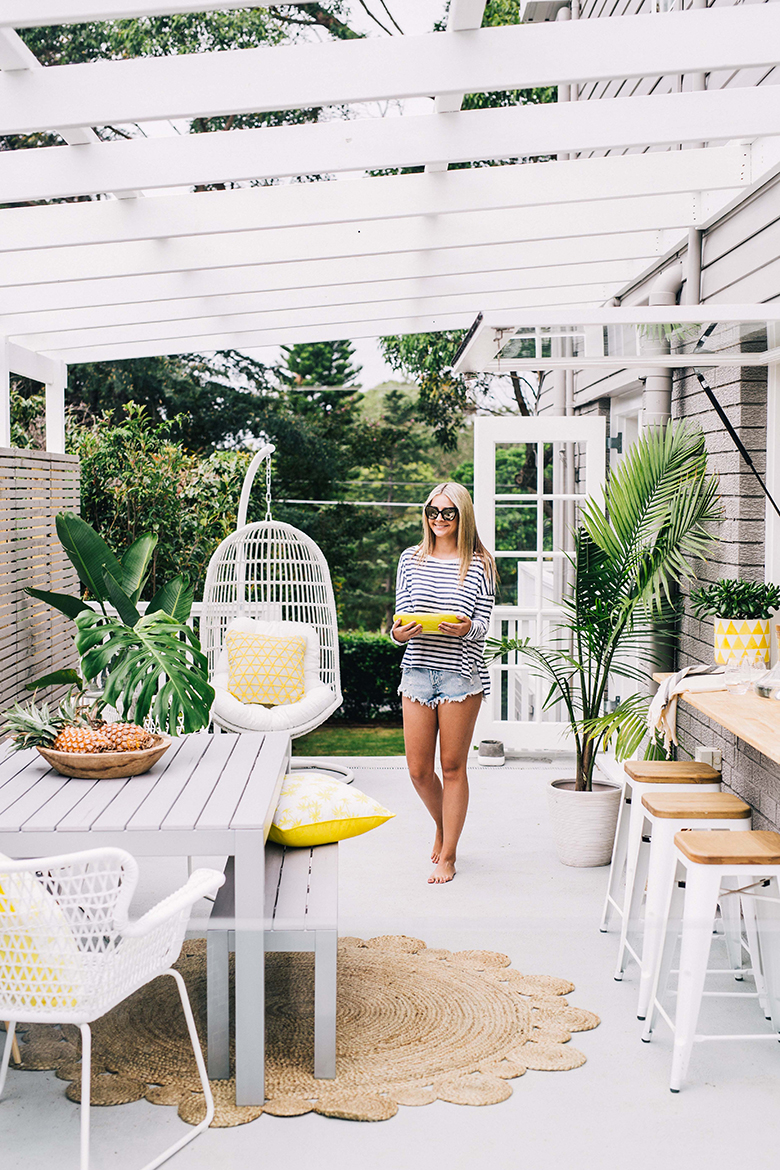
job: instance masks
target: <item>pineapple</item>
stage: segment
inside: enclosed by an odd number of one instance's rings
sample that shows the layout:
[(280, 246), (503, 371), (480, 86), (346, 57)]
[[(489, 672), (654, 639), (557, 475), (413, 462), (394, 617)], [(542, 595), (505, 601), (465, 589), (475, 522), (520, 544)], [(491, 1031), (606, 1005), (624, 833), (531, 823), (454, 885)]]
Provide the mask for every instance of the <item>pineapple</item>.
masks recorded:
[(63, 701), (56, 711), (51, 711), (47, 702), (37, 705), (32, 701), (25, 705), (17, 704), (6, 712), (5, 730), (13, 737), (15, 750), (33, 747), (42, 747), (66, 753), (99, 753), (109, 751), (131, 751), (152, 746), (153, 738), (144, 728), (128, 723), (104, 723), (84, 714), (74, 699), (70, 698)]
[(118, 751), (132, 751), (147, 748), (153, 746), (153, 736), (142, 727), (132, 723), (118, 723), (105, 723), (99, 726), (101, 733), (107, 737), (111, 746), (111, 750)]
[(102, 729), (91, 727), (87, 722), (83, 725), (70, 725), (63, 727), (51, 745), (52, 750), (68, 753), (97, 753), (112, 750), (112, 743)]

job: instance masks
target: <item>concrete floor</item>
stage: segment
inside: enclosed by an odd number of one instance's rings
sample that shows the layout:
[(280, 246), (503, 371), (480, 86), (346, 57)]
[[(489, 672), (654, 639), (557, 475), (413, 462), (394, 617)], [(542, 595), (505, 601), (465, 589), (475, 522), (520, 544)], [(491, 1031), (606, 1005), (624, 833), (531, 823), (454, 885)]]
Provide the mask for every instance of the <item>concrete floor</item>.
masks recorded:
[[(774, 1042), (697, 1044), (687, 1087), (678, 1096), (668, 1093), (671, 1035), (662, 1025), (652, 1045), (641, 1044), (635, 1015), (636, 969), (630, 966), (622, 983), (612, 981), (617, 937), (597, 932), (608, 869), (578, 870), (560, 865), (551, 846), (546, 813), (546, 783), (561, 772), (561, 765), (523, 762), (499, 769), (473, 768), (471, 805), (456, 880), (443, 888), (426, 885), (431, 827), (410, 786), (401, 758), (355, 759), (356, 784), (398, 813), (386, 826), (343, 844), (340, 853), (340, 933), (365, 937), (405, 932), (438, 947), (492, 949), (508, 953), (519, 971), (563, 976), (577, 984), (568, 1001), (601, 1015), (601, 1026), (572, 1040), (589, 1058), (581, 1069), (564, 1073), (530, 1072), (513, 1083), (513, 1097), (496, 1107), (470, 1108), (439, 1102), (423, 1108), (402, 1108), (391, 1121), (376, 1124), (343, 1122), (314, 1115), (288, 1119), (265, 1116), (250, 1125), (205, 1133), (169, 1163), (178, 1170), (252, 1170), (257, 1166), (284, 1166), (286, 1170), (341, 1170), (345, 1166), (369, 1166), (374, 1170), (413, 1170), (425, 1163), (454, 1170), (576, 1167), (591, 1170), (627, 1165), (634, 1170), (651, 1170), (664, 1163), (672, 1170), (730, 1170), (739, 1163), (756, 1170), (776, 1170), (780, 1156), (780, 1051)], [(0, 1110), (0, 1170), (37, 1170), (78, 1166), (78, 1112), (52, 1073), (11, 1072)], [(142, 1166), (184, 1130), (174, 1110), (140, 1102), (93, 1112), (93, 1168), (123, 1170)], [(711, 1030), (763, 1031), (766, 1027), (754, 1001), (709, 1000), (706, 1005)], [(139, 910), (173, 887), (185, 876), (170, 862), (143, 863)]]

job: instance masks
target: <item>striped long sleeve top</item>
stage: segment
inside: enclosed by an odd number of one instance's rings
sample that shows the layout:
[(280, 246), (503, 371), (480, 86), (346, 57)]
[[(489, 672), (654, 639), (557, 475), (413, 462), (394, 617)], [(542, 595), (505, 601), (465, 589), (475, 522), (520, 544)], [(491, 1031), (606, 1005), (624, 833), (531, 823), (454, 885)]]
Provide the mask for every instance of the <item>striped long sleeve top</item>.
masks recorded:
[(432, 634), (422, 633), (407, 642), (401, 668), (422, 668), (454, 671), (468, 677), (477, 669), (486, 695), (490, 692), (490, 679), (484, 660), (484, 644), (494, 603), (494, 586), (489, 583), (481, 559), (474, 557), (463, 581), (459, 581), (459, 561), (430, 557), (420, 560), (414, 556), (415, 548), (409, 548), (402, 553), (398, 565), (396, 591), (396, 612), (449, 612), (468, 616), (472, 623), (469, 633), (461, 637), (438, 633)]

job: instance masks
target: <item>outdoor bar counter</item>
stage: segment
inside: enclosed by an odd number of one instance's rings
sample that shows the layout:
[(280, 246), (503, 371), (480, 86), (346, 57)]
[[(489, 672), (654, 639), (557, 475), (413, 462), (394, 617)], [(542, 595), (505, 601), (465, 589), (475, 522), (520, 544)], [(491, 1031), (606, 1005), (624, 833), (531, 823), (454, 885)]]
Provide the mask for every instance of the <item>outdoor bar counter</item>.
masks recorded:
[[(699, 693), (683, 692), (678, 696), (679, 701), (686, 703), (709, 719), (718, 724), (774, 761), (780, 764), (780, 701), (761, 697), (751, 690), (743, 694), (736, 694), (726, 690)], [(669, 675), (656, 672), (653, 677), (658, 683)]]

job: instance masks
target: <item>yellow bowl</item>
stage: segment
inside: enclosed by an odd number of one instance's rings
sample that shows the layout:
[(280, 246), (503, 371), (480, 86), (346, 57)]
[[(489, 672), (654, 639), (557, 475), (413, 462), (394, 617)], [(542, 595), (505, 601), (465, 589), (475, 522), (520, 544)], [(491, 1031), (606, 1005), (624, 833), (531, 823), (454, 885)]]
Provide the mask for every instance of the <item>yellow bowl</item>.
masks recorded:
[(394, 620), (401, 620), (402, 624), (407, 624), (412, 621), (421, 624), (424, 633), (441, 633), (438, 628), (440, 622), (457, 622), (459, 619), (457, 614), (440, 612), (438, 613), (402, 613), (394, 614)]

